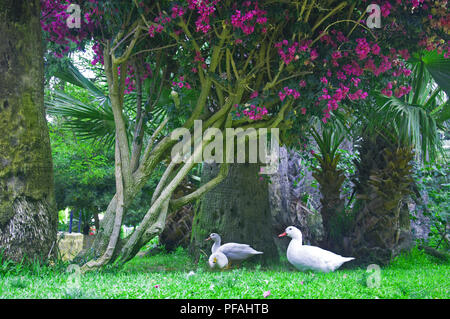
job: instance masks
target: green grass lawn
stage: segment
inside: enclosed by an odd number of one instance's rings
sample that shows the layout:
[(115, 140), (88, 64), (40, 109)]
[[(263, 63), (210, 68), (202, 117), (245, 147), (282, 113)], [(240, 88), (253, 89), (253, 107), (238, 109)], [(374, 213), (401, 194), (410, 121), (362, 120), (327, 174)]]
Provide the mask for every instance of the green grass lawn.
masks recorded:
[(174, 253), (157, 255), (149, 257), (137, 257), (121, 269), (109, 269), (80, 276), (78, 282), (76, 276), (64, 271), (68, 265), (59, 265), (52, 268), (36, 266), (25, 268), (0, 266), (0, 298), (163, 298), (263, 298), (263, 292), (271, 291), (267, 298), (427, 298), (450, 298), (450, 264), (442, 262), (415, 249), (407, 255), (400, 256), (388, 267), (381, 268), (379, 285), (370, 285), (373, 274), (362, 268), (339, 270), (333, 273), (304, 273), (295, 271), (284, 259), (281, 265), (267, 269), (256, 266), (249, 266), (227, 271), (210, 271), (206, 265), (206, 259), (201, 260), (198, 265), (194, 264), (185, 251), (179, 250)]

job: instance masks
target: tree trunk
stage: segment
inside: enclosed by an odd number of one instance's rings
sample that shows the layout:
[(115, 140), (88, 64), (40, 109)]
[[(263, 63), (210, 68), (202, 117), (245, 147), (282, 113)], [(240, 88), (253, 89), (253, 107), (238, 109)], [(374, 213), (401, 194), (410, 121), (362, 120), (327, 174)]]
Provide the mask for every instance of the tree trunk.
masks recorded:
[(387, 264), (403, 249), (409, 236), (405, 233), (410, 230), (405, 219), (410, 219), (402, 208), (405, 197), (409, 194), (412, 181), (410, 161), (414, 158), (411, 148), (392, 145), (383, 140), (381, 136), (364, 138), (360, 151), (361, 157), (357, 165), (357, 178), (355, 182), (357, 193), (357, 201), (354, 206), (357, 211), (354, 225), (352, 247), (354, 257), (361, 263), (368, 263)]
[[(210, 256), (211, 252), (211, 242), (204, 242), (210, 233), (215, 232), (221, 235), (223, 243), (232, 242), (249, 244), (256, 250), (264, 252), (263, 255), (251, 257), (252, 261), (266, 263), (272, 261), (278, 261), (278, 252), (274, 242), (276, 234), (272, 228), (272, 219), (269, 202), (267, 182), (259, 180), (259, 164), (230, 164), (228, 176), (219, 184), (202, 198), (197, 205), (193, 223), (190, 250), (193, 255), (198, 257), (201, 249)], [(217, 176), (219, 169), (219, 164), (207, 164), (203, 163), (202, 184)]]
[(341, 191), (342, 185), (345, 180), (345, 172), (337, 168), (340, 158), (339, 154), (331, 159), (328, 153), (317, 158), (320, 164), (320, 168), (314, 169), (313, 177), (319, 182), (322, 197), (320, 201), (322, 205), (320, 212), (322, 217), (324, 232), (324, 236), (321, 247), (336, 253), (344, 254), (343, 238), (345, 235), (346, 216), (345, 211), (345, 199), (341, 195)]
[(44, 89), (43, 54), (40, 21), (40, 0), (24, 1), (2, 0), (0, 4), (0, 33), (2, 37), (0, 44), (0, 212), (0, 247), (6, 257), (19, 262), (23, 257), (32, 259), (42, 257), (46, 258), (53, 249), (56, 240), (58, 219), (54, 197), (53, 172), (49, 135), (45, 116), (43, 95)]

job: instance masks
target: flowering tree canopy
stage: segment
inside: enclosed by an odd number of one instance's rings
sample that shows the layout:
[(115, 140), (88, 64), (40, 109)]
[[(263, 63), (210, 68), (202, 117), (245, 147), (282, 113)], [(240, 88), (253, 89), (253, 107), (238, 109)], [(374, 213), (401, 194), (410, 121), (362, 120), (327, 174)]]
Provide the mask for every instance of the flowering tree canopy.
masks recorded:
[[(304, 1), (300, 3), (283, 1), (225, 1), (213, 0), (161, 1), (84, 1), (82, 27), (69, 29), (67, 22), (69, 1), (43, 1), (42, 26), (49, 40), (62, 45), (54, 54), (60, 56), (68, 51), (70, 42), (78, 44), (93, 36), (96, 56), (92, 63), (103, 62), (103, 50), (107, 42), (115, 43), (114, 54), (129, 48), (124, 58), (137, 54), (148, 55), (153, 51), (170, 49), (179, 66), (172, 83), (175, 90), (197, 88), (208, 84), (211, 102), (233, 114), (234, 121), (240, 125), (254, 121), (271, 121), (282, 113), (282, 118), (301, 118), (310, 114), (318, 116), (325, 122), (340, 105), (355, 105), (355, 101), (366, 99), (371, 92), (380, 92), (387, 96), (401, 97), (409, 92), (408, 77), (411, 72), (404, 63), (410, 58), (410, 53), (421, 49), (436, 50), (447, 58), (450, 54), (448, 39), (449, 19), (446, 1), (340, 1), (324, 4), (320, 1)], [(365, 9), (369, 3), (378, 3), (381, 9), (382, 29), (369, 29), (365, 24)], [(129, 66), (125, 94), (133, 90), (133, 68)], [(151, 72), (148, 64), (144, 72), (148, 76)]]
[[(47, 39), (59, 45), (56, 55), (61, 56), (71, 50), (80, 49), (85, 41), (94, 40), (95, 57), (92, 64), (102, 63), (107, 77), (112, 106), (114, 112), (123, 186), (125, 190), (124, 201), (127, 202), (127, 188), (131, 194), (151, 172), (155, 163), (163, 158), (171, 144), (163, 140), (153, 150), (159, 154), (152, 158), (146, 149), (139, 166), (131, 165), (133, 158), (127, 142), (122, 115), (124, 95), (137, 89), (137, 70), (141, 79), (159, 75), (165, 64), (165, 85), (171, 88), (175, 108), (172, 108), (172, 118), (183, 118), (181, 125), (188, 129), (192, 128), (196, 119), (203, 119), (203, 128), (281, 128), (283, 142), (298, 142), (306, 131), (310, 117), (317, 117), (326, 124), (334, 111), (341, 109), (350, 113), (379, 94), (401, 98), (411, 90), (410, 79), (411, 71), (407, 63), (412, 54), (425, 50), (436, 51), (448, 58), (450, 54), (449, 32), (450, 20), (446, 1), (416, 0), (367, 1), (315, 0), (294, 1), (276, 0), (233, 1), (227, 0), (148, 1), (132, 0), (102, 1), (98, 0), (80, 1), (82, 21), (79, 28), (70, 28), (67, 22), (72, 16), (66, 12), (70, 2), (64, 0), (42, 0), (42, 26)], [(136, 247), (143, 244), (153, 216), (172, 193), (168, 190), (153, 203), (148, 215), (121, 252), (124, 259), (129, 259)], [(365, 12), (369, 4), (377, 4), (380, 9), (381, 28), (371, 28), (366, 24), (369, 17), (378, 12)], [(186, 99), (189, 92), (194, 92), (195, 99)], [(143, 62), (137, 66), (134, 62), (136, 58)], [(116, 221), (121, 217), (116, 213)]]

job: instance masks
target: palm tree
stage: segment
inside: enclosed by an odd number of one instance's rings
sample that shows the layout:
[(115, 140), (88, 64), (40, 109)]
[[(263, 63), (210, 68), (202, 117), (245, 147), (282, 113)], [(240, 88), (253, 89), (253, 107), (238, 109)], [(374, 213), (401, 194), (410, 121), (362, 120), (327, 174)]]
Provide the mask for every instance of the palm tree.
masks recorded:
[(418, 53), (411, 62), (413, 78), (411, 92), (402, 99), (394, 97), (379, 97), (377, 106), (368, 111), (367, 118), (362, 120), (361, 131), (359, 135), (358, 146), (360, 157), (356, 162), (356, 173), (353, 179), (357, 201), (354, 208), (357, 212), (354, 227), (352, 247), (353, 253), (361, 262), (368, 261), (384, 264), (389, 262), (400, 250), (408, 246), (406, 241), (409, 231), (409, 218), (407, 210), (402, 210), (403, 200), (410, 192), (413, 181), (411, 161), (415, 158), (426, 161), (435, 159), (441, 149), (441, 142), (438, 130), (449, 117), (449, 106), (442, 91), (447, 91), (449, 82), (442, 81), (450, 76), (450, 62), (434, 52)]
[(333, 123), (319, 124), (318, 128), (322, 131), (319, 133), (313, 125), (311, 130), (311, 134), (319, 148), (321, 154), (312, 154), (319, 161), (319, 168), (313, 168), (313, 176), (320, 185), (321, 196), (321, 213), (324, 230), (324, 237), (321, 245), (325, 248), (334, 251), (341, 251), (343, 234), (342, 223), (345, 212), (345, 198), (341, 196), (341, 188), (346, 178), (344, 170), (338, 169), (338, 165), (341, 156), (337, 151), (347, 135), (347, 131), (342, 122), (336, 119)]

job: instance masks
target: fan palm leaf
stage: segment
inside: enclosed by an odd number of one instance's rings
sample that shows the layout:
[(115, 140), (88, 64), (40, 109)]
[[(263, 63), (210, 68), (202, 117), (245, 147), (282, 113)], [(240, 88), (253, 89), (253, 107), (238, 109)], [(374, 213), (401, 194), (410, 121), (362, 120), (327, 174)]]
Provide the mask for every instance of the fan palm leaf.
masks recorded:
[(444, 92), (448, 92), (450, 80), (450, 61), (434, 52), (423, 52), (414, 56), (409, 63), (412, 70), (412, 91), (403, 98), (379, 96), (378, 101), (379, 106), (375, 108), (369, 123), (369, 129), (374, 129), (386, 135), (390, 134), (392, 138), (397, 139), (404, 145), (414, 146), (417, 158), (421, 155), (423, 160), (433, 160), (442, 150), (442, 143), (439, 133), (439, 128), (442, 128), (442, 124), (450, 118), (450, 113), (448, 99)]
[(52, 98), (46, 100), (47, 112), (52, 115), (65, 117), (69, 119), (63, 123), (63, 127), (72, 130), (82, 139), (90, 139), (104, 143), (109, 146), (114, 145), (115, 135), (115, 131), (114, 116), (111, 107), (106, 99), (101, 101), (94, 99), (92, 104), (84, 103), (77, 99), (59, 90), (52, 91)]
[[(64, 122), (63, 126), (73, 131), (82, 139), (89, 139), (103, 143), (110, 147), (114, 146), (115, 136), (115, 126), (113, 113), (110, 100), (108, 94), (103, 92), (93, 81), (85, 77), (72, 63), (68, 63), (58, 68), (52, 75), (64, 81), (86, 90), (90, 97), (89, 103), (84, 102), (64, 92), (57, 90), (52, 91), (51, 95), (46, 97), (46, 104), (49, 114), (53, 115), (66, 117), (68, 120)], [(124, 117), (127, 131), (128, 141), (132, 141), (133, 127), (136, 124), (134, 118), (136, 114), (135, 106), (137, 97), (137, 93), (132, 93), (127, 96), (124, 104), (125, 108)], [(152, 120), (145, 123), (144, 128), (145, 133), (151, 135), (167, 115), (166, 109), (161, 103), (157, 103), (151, 112), (150, 116)]]

